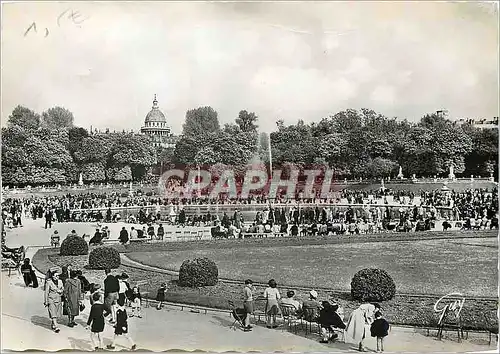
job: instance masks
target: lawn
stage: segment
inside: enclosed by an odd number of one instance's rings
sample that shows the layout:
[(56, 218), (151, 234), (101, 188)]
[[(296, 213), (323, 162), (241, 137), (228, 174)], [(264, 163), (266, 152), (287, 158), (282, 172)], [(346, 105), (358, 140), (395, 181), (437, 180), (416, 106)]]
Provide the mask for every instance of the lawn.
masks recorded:
[(132, 259), (141, 263), (168, 269), (178, 270), (184, 260), (199, 257), (207, 257), (217, 262), (220, 277), (239, 280), (251, 278), (255, 281), (265, 282), (274, 277), (280, 285), (313, 287), (324, 287), (350, 291), (350, 279), (358, 270), (368, 267), (376, 267), (384, 269), (392, 276), (400, 293), (408, 293), (442, 295), (452, 292), (460, 292), (469, 296), (497, 296), (497, 268), (498, 244), (496, 238), (478, 238), (474, 239), (456, 239), (338, 244), (233, 248), (223, 247), (195, 250), (126, 253)]
[[(159, 285), (165, 281), (169, 283), (167, 295), (167, 300), (171, 302), (228, 309), (228, 298), (240, 304), (242, 284), (234, 284), (220, 281), (217, 285), (199, 288), (187, 288), (178, 286), (175, 278), (156, 272), (146, 271), (123, 265), (113, 271), (117, 273), (126, 272), (130, 277), (130, 285), (140, 285), (142, 293), (144, 297), (154, 298)], [(433, 310), (434, 303), (440, 296), (429, 297), (425, 296), (416, 296), (396, 295), (395, 299), (381, 303), (386, 317), (391, 323), (416, 326), (428, 326), (435, 327), (438, 316)], [(60, 266), (71, 264), (77, 269), (82, 269), (89, 281), (102, 284), (105, 272), (87, 269), (88, 256), (59, 256), (56, 249), (40, 249), (33, 258), (33, 264), (42, 271), (55, 265)], [(497, 300), (467, 299), (464, 306), (461, 316), (465, 328), (480, 329), (489, 328), (497, 323), (495, 318), (488, 320), (483, 315), (496, 313)], [(329, 299), (333, 296), (345, 310), (345, 321), (352, 310), (359, 306), (359, 302), (351, 300), (348, 293), (338, 293), (327, 290), (318, 289), (319, 299)], [(309, 291), (305, 289), (296, 289), (296, 298), (302, 301), (306, 299)], [(264, 286), (256, 286), (256, 294), (262, 294)], [(256, 308), (263, 310), (264, 303), (256, 303)], [(280, 286), (280, 290), (282, 294), (286, 291), (286, 287)]]

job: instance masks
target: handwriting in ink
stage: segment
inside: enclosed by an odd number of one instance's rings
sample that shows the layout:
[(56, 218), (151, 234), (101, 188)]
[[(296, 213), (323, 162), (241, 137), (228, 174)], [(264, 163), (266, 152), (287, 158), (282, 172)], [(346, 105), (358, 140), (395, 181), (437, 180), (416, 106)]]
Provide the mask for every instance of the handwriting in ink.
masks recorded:
[[(78, 26), (88, 19), (88, 18), (83, 17), (83, 16), (79, 11), (75, 11), (72, 9), (67, 9), (58, 16), (57, 20), (57, 24), (60, 28), (61, 24), (61, 20), (65, 19), (68, 20), (73, 23), (73, 24)], [(26, 30), (24, 33), (25, 38), (29, 34), (27, 33), (33, 32), (38, 33), (37, 28), (36, 22), (33, 22)], [(45, 28), (45, 36), (46, 38), (49, 34), (49, 29)], [(67, 15), (66, 17), (64, 16)]]
[[(451, 293), (442, 297), (435, 303), (434, 308), (434, 312), (440, 313), (440, 317), (438, 323), (441, 324), (445, 315), (448, 311), (452, 311), (455, 315), (457, 319), (459, 319), (460, 313), (464, 305), (465, 301), (465, 297), (460, 293)], [(439, 309), (439, 305), (446, 303), (446, 300), (450, 300), (448, 304)], [(457, 300), (452, 301), (450, 298), (455, 298), (458, 297), (462, 298)]]

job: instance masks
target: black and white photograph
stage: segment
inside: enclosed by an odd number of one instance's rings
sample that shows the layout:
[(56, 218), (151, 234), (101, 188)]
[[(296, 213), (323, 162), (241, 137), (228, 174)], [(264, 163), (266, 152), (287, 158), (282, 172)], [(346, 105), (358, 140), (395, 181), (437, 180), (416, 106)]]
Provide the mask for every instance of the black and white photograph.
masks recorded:
[(155, 352), (171, 351), (236, 352), (498, 353), (499, 105), (499, 3), (495, 1), (1, 1), (1, 321), (0, 351)]

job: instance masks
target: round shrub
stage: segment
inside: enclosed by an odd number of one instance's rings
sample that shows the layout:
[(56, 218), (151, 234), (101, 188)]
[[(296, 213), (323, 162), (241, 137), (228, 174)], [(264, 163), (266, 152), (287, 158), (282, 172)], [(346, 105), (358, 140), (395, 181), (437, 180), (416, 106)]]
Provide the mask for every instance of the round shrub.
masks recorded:
[(374, 268), (366, 268), (368, 269), (363, 269), (356, 273), (352, 279), (351, 284), (351, 294), (353, 299), (363, 301), (383, 301), (392, 299), (396, 292), (396, 286), (393, 280), (386, 271)]
[(180, 268), (179, 275), (179, 285), (186, 287), (195, 287), (212, 286), (217, 284), (218, 280), (218, 268), (214, 261), (207, 258), (197, 258), (193, 260), (185, 260)]
[(65, 256), (73, 256), (84, 255), (88, 254), (89, 248), (87, 243), (82, 237), (74, 235), (68, 235), (62, 242), (60, 248), (60, 255)]
[(92, 250), (89, 255), (89, 265), (91, 269), (100, 269), (98, 270), (107, 269), (113, 269), (118, 268), (121, 264), (120, 256), (119, 252), (115, 249), (110, 247), (99, 247)]

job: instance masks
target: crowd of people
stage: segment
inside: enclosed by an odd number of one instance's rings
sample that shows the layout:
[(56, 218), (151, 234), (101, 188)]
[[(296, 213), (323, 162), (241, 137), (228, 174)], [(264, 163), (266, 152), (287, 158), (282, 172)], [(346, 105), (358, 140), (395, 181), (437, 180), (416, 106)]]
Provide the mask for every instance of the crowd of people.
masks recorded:
[[(327, 343), (331, 341), (335, 341), (338, 337), (337, 331), (345, 331), (345, 341), (356, 343), (359, 351), (364, 351), (363, 341), (369, 335), (377, 338), (377, 352), (384, 352), (383, 341), (389, 330), (389, 323), (384, 319), (379, 303), (364, 302), (349, 315), (347, 322), (344, 322), (344, 310), (336, 300), (318, 300), (318, 292), (314, 290), (309, 291), (309, 298), (301, 302), (295, 298), (295, 293), (292, 289), (286, 292), (286, 297), (282, 297), (274, 279), (269, 280), (267, 288), (258, 295), (251, 279), (246, 279), (242, 294), (243, 308), (233, 310), (233, 316), (240, 321), (244, 331), (248, 332), (252, 330), (251, 317), (255, 310), (255, 302), (261, 298), (265, 303), (264, 311), (266, 318), (266, 328), (277, 328), (277, 316), (283, 315), (290, 319), (311, 322), (316, 322), (320, 325), (322, 336), (321, 343)], [(366, 330), (366, 325), (370, 325), (370, 332)]]
[[(77, 326), (76, 319), (86, 307), (86, 298), (88, 298), (90, 309), (86, 327), (90, 332), (91, 341), (95, 350), (103, 349), (102, 333), (106, 325), (114, 326), (114, 336), (111, 344), (107, 345), (106, 349), (114, 349), (118, 338), (123, 337), (128, 340), (131, 350), (136, 350), (136, 345), (128, 332), (128, 318), (136, 316), (141, 318), (141, 296), (138, 286), (131, 288), (128, 282), (128, 275), (124, 273), (120, 275), (113, 275), (109, 269), (105, 270), (106, 277), (103, 282), (103, 287), (97, 283), (89, 283), (80, 270), (72, 269), (69, 264), (61, 269), (57, 267), (49, 269), (45, 277), (44, 290), (44, 304), (47, 308), (52, 330), (56, 333), (60, 333), (59, 321), (61, 317), (68, 316), (67, 326), (71, 328)], [(126, 308), (130, 306), (132, 310), (129, 314)]]
[[(498, 193), (496, 188), (491, 191), (484, 189), (473, 189), (460, 192), (443, 190), (423, 191), (418, 196), (408, 191), (393, 191), (381, 188), (373, 191), (343, 190), (336, 202), (345, 199), (349, 203), (341, 205), (309, 203), (265, 204), (258, 208), (265, 210), (255, 211), (255, 218), (244, 220), (241, 212), (237, 210), (232, 217), (225, 214), (224, 207), (207, 208), (206, 212), (193, 211), (192, 204), (183, 204), (182, 199), (171, 200), (153, 196), (134, 196), (122, 197), (117, 193), (64, 195), (60, 196), (34, 197), (23, 199), (6, 199), (2, 204), (2, 215), (3, 225), (9, 227), (21, 227), (23, 217), (45, 220), (45, 228), (52, 228), (53, 222), (111, 222), (124, 221), (129, 223), (145, 225), (137, 230), (140, 239), (141, 233), (150, 236), (160, 236), (155, 225), (209, 226), (215, 228), (212, 233), (226, 237), (242, 237), (246, 234), (262, 234), (272, 233), (289, 234), (293, 236), (304, 234), (314, 235), (345, 234), (358, 234), (387, 231), (422, 231), (434, 229), (437, 220), (443, 220), (443, 229), (447, 230), (455, 226), (462, 229), (489, 229), (498, 228)], [(371, 205), (372, 198), (382, 202)], [(416, 197), (420, 199), (416, 205), (411, 206)], [(115, 209), (119, 207), (132, 207), (127, 210)], [(245, 204), (232, 204), (241, 205), (241, 209), (245, 210)], [(390, 196), (391, 206), (386, 202)], [(177, 210), (172, 217), (171, 212)]]

